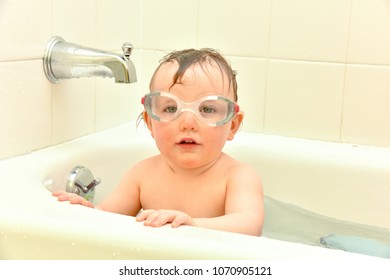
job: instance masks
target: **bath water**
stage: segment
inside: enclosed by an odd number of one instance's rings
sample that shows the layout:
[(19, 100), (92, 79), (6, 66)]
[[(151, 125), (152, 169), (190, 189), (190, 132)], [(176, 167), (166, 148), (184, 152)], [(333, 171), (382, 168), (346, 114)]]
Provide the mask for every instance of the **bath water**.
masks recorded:
[(336, 234), (354, 237), (359, 237), (377, 240), (379, 243), (390, 245), (390, 230), (388, 229), (354, 223), (331, 218), (323, 216), (293, 205), (276, 200), (266, 196), (265, 199), (265, 220), (263, 230), (263, 236), (276, 239), (305, 244), (312, 245), (322, 246), (320, 242), (321, 237), (331, 234)]

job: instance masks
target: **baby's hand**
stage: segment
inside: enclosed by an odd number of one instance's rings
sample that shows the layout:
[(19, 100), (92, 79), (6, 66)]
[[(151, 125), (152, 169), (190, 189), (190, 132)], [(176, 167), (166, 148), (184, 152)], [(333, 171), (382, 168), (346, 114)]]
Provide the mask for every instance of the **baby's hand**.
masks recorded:
[(144, 221), (144, 226), (158, 227), (162, 226), (170, 222), (173, 229), (181, 225), (187, 225), (194, 226), (193, 219), (189, 215), (185, 213), (180, 211), (170, 210), (144, 210), (137, 215), (136, 220), (139, 222)]
[(58, 201), (68, 201), (72, 204), (79, 204), (87, 207), (94, 208), (94, 206), (91, 202), (76, 194), (70, 193), (63, 191), (55, 191), (51, 193), (53, 194), (52, 195), (56, 197)]

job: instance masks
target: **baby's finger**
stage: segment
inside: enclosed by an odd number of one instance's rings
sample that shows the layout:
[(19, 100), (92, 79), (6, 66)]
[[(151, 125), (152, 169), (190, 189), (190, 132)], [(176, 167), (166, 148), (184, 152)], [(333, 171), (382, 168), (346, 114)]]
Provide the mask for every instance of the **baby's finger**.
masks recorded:
[(64, 192), (64, 193), (59, 194), (56, 196), (59, 202), (60, 201), (68, 201), (70, 198), (71, 197), (68, 193)]
[(153, 210), (144, 210), (140, 212), (139, 212), (136, 217), (136, 221), (140, 222), (145, 220), (149, 215), (150, 214), (155, 211)]
[(171, 222), (175, 217), (175, 215), (165, 212), (156, 213), (159, 214), (151, 221), (150, 226), (155, 227), (159, 227)]
[[(161, 214), (157, 211), (152, 211), (154, 212), (149, 212), (147, 217), (144, 220), (144, 225), (147, 226), (151, 226), (158, 217)], [(158, 225), (154, 225), (152, 226), (156, 226)]]
[(61, 191), (53, 191), (52, 193), (52, 197), (53, 196), (57, 197), (64, 194), (65, 193), (67, 192)]
[(84, 199), (82, 202), (82, 205), (87, 207), (94, 208), (94, 207), (93, 203), (89, 201)]
[(172, 227), (175, 228), (180, 226), (181, 225), (192, 225), (192, 221), (191, 217), (185, 214), (178, 214), (174, 219), (171, 224)]
[(69, 202), (72, 204), (80, 204), (82, 205), (84, 201), (86, 201), (83, 197), (76, 195), (71, 195), (69, 198)]

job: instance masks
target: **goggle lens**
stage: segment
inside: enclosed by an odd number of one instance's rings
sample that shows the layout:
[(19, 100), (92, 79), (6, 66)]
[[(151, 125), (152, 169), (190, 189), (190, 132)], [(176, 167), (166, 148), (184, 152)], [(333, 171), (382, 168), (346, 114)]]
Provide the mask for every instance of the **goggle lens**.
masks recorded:
[(195, 114), (199, 120), (209, 125), (214, 126), (221, 125), (231, 120), (239, 109), (238, 105), (234, 102), (222, 96), (215, 95), (211, 96), (207, 96), (203, 98), (190, 103), (184, 102), (179, 99), (175, 96), (169, 93), (161, 92), (146, 94), (142, 101), (148, 114), (155, 119), (162, 122), (167, 122), (176, 119), (182, 112), (189, 111)]

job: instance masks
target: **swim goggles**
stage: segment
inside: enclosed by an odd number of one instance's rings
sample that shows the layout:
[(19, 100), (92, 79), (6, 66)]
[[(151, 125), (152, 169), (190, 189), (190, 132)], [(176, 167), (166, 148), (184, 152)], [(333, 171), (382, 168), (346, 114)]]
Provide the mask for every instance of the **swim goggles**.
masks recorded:
[(166, 92), (154, 92), (145, 95), (141, 101), (144, 106), (146, 111), (151, 118), (161, 122), (168, 122), (177, 118), (182, 112), (187, 111), (194, 113), (198, 120), (210, 126), (217, 126), (222, 125), (230, 121), (239, 110), (239, 105), (225, 97), (217, 95), (206, 96), (193, 102), (184, 102), (174, 95)]

